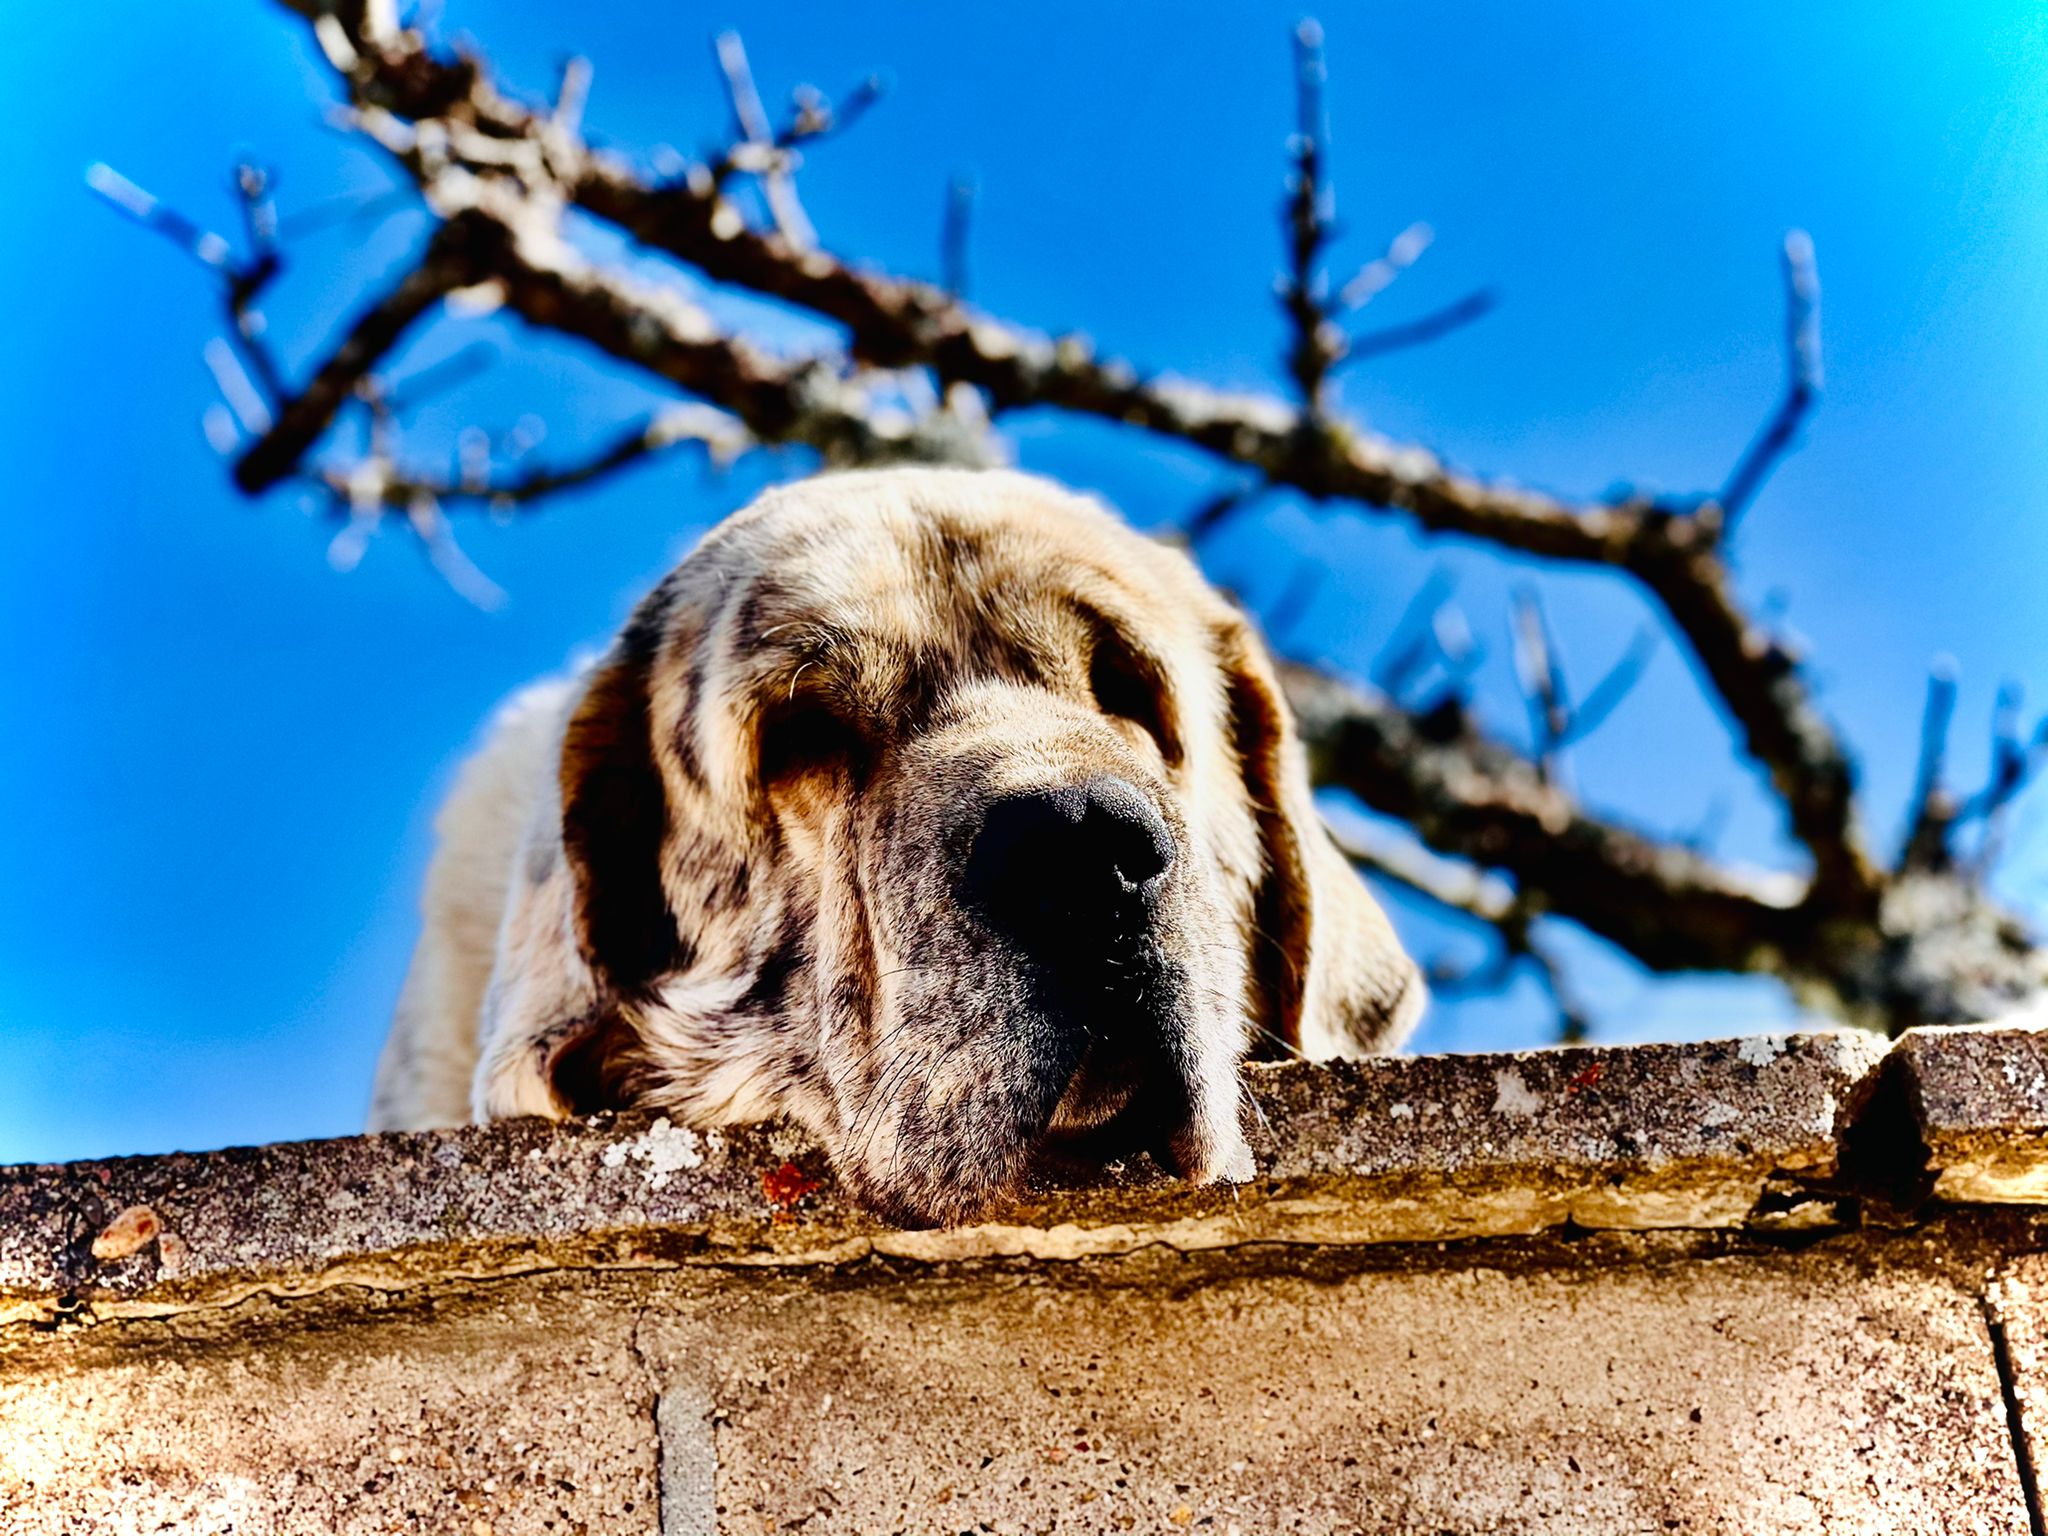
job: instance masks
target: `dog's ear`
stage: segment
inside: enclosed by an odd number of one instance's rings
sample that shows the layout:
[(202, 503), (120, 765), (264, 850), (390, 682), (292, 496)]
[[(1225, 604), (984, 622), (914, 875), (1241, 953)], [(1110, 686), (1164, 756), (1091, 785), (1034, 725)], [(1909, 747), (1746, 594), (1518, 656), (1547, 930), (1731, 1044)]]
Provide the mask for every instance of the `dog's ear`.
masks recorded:
[(487, 1003), (476, 1095), (478, 1113), (492, 1117), (513, 1114), (578, 1115), (621, 1106), (632, 1098), (640, 1056), (634, 1011), (662, 978), (686, 967), (689, 959), (663, 884), (662, 868), (670, 844), (671, 812), (654, 744), (650, 684), (665, 612), (659, 592), (638, 611), (605, 658), (587, 675), (561, 729), (555, 773), (543, 794), (513, 881)]
[(1231, 738), (1250, 807), (1257, 820), (1262, 862), (1250, 923), (1251, 969), (1262, 1028), (1312, 1059), (1353, 1056), (1395, 1048), (1415, 1024), (1427, 999), (1424, 982), (1362, 880), (1333, 842), (1314, 804), (1306, 758), (1271, 660), (1250, 624), (1236, 615), (1217, 629)]
[(573, 881), (573, 919), (579, 953), (605, 995), (630, 1000), (643, 995), (653, 982), (685, 964), (678, 928), (663, 882), (662, 867), (670, 839), (671, 813), (653, 738), (650, 680), (659, 645), (662, 609), (651, 601), (638, 613), (591, 676), (564, 730), (558, 778), (562, 847)]

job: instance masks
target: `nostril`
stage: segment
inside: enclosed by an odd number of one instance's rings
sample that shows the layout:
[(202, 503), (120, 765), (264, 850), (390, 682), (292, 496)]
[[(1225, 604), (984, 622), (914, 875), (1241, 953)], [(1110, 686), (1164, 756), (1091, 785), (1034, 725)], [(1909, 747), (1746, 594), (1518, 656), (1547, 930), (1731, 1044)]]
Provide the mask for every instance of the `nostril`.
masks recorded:
[(1112, 934), (1140, 927), (1158, 899), (1176, 852), (1172, 835), (1159, 811), (1141, 791), (1123, 779), (1105, 776), (1084, 783), (1008, 796), (990, 805), (972, 847), (964, 874), (968, 895), (996, 926), (1027, 945), (1087, 938), (1076, 923), (1100, 923)]
[(1134, 786), (1123, 779), (1103, 776), (1083, 787), (1088, 809), (1082, 827), (1102, 840), (1104, 860), (1126, 886), (1137, 891), (1158, 879), (1171, 868), (1175, 851), (1171, 835), (1156, 807)]

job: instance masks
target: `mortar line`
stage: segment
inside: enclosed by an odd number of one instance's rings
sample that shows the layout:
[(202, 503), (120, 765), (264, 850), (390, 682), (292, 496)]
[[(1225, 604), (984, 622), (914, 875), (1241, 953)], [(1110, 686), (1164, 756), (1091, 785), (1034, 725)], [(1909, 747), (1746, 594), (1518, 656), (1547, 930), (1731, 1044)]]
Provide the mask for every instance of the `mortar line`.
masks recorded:
[(663, 1399), (661, 1378), (648, 1357), (642, 1337), (649, 1309), (643, 1305), (636, 1309), (628, 1333), (628, 1346), (650, 1390), (648, 1413), (653, 1434), (655, 1503), (658, 1536), (671, 1536), (671, 1513), (666, 1462), (667, 1448), (663, 1425)]

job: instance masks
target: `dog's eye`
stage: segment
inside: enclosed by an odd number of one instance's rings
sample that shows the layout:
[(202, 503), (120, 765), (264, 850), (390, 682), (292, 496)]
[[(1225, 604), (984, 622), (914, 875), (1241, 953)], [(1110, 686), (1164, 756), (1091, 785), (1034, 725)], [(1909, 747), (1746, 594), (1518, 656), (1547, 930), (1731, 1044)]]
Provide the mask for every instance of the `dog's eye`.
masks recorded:
[(863, 740), (855, 727), (823, 702), (798, 699), (774, 709), (762, 723), (759, 752), (759, 777), (765, 786), (807, 774), (846, 768), (858, 762)]
[(1098, 706), (1106, 715), (1131, 721), (1150, 734), (1168, 760), (1173, 762), (1179, 754), (1163, 696), (1163, 688), (1154, 668), (1114, 637), (1103, 637), (1095, 646), (1090, 659), (1090, 686)]

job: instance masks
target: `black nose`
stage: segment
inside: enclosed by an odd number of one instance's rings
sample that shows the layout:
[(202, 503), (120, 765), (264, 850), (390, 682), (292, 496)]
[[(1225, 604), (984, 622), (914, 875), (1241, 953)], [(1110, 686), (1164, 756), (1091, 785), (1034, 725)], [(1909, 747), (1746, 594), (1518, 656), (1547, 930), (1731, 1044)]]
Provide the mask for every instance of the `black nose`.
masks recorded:
[(968, 895), (994, 925), (1027, 948), (1054, 960), (1070, 947), (1084, 955), (1140, 930), (1149, 920), (1176, 854), (1172, 836), (1158, 810), (1136, 787), (1121, 778), (1102, 776), (1081, 784), (1011, 795), (991, 804), (973, 844), (965, 874)]

